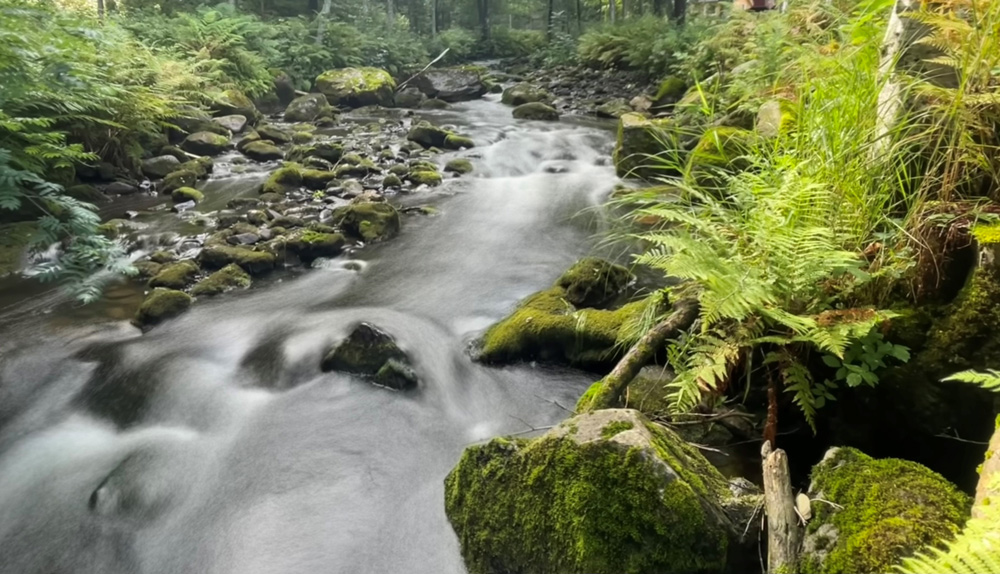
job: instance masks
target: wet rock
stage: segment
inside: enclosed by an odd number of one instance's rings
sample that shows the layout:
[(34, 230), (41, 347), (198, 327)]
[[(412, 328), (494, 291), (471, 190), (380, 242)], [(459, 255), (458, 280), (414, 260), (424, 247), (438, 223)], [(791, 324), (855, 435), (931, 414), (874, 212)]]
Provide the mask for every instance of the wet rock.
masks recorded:
[(216, 224), (218, 228), (225, 229), (233, 226), (239, 222), (241, 218), (239, 212), (232, 210), (222, 210), (216, 213)]
[(440, 99), (435, 98), (431, 98), (426, 100), (419, 105), (420, 109), (441, 110), (447, 109), (451, 106), (445, 101)]
[(110, 198), (93, 186), (84, 184), (67, 187), (65, 190), (65, 195), (86, 203), (90, 203), (96, 205), (109, 202)]
[(687, 90), (686, 83), (681, 79), (675, 76), (669, 76), (662, 81), (659, 86), (655, 95), (652, 99), (651, 109), (654, 109), (660, 112), (671, 107), (683, 98)]
[(150, 292), (143, 301), (132, 322), (140, 327), (144, 328), (152, 326), (179, 315), (186, 311), (192, 303), (192, 298), (184, 292), (178, 290), (157, 288)]
[(327, 71), (316, 78), (315, 88), (325, 96), (331, 105), (349, 108), (355, 108), (370, 105), (379, 105), (386, 106), (392, 103), (395, 84), (391, 76), (385, 70), (368, 67), (364, 68), (349, 68)]
[(178, 147), (173, 145), (167, 145), (160, 148), (159, 155), (170, 155), (177, 159), (180, 164), (191, 159), (189, 155)]
[(409, 86), (395, 94), (394, 102), (397, 107), (402, 108), (418, 108), (424, 102), (426, 98), (422, 92), (416, 87)]
[(407, 139), (420, 145), (425, 148), (460, 149), (464, 147), (474, 147), (472, 140), (426, 122), (420, 122), (412, 127), (407, 135)]
[(234, 263), (252, 275), (258, 275), (263, 274), (273, 269), (275, 265), (275, 258), (274, 254), (245, 247), (239, 247), (215, 244), (217, 245), (207, 245), (200, 253), (198, 259), (206, 267), (218, 269)]
[(335, 209), (333, 213), (333, 221), (347, 233), (366, 242), (376, 242), (390, 239), (399, 233), (400, 227), (400, 219), (398, 211), (392, 206), (387, 203), (373, 203), (353, 204)]
[(419, 384), (419, 378), (415, 370), (405, 362), (394, 359), (389, 359), (378, 371), (375, 375), (375, 382), (379, 385), (396, 390), (408, 390), (416, 388)]
[(151, 261), (162, 264), (171, 263), (177, 261), (177, 255), (170, 251), (163, 250), (159, 250), (153, 253), (148, 257)]
[(213, 296), (237, 289), (246, 289), (250, 287), (251, 283), (251, 278), (242, 268), (234, 264), (230, 264), (217, 271), (196, 284), (191, 290), (191, 294), (195, 296)]
[(238, 233), (227, 238), (227, 242), (231, 245), (253, 245), (260, 241), (261, 237), (256, 233)]
[(185, 187), (192, 187), (197, 184), (198, 177), (196, 173), (189, 170), (179, 170), (169, 174), (163, 179), (161, 192), (166, 193), (172, 193), (174, 190)]
[(305, 221), (301, 218), (293, 215), (283, 214), (274, 218), (270, 223), (271, 228), (277, 228), (279, 227), (287, 229), (302, 227), (305, 225)]
[(516, 107), (528, 103), (542, 102), (541, 103), (551, 104), (553, 98), (548, 92), (531, 84), (522, 82), (508, 88), (504, 90), (501, 99), (502, 103)]
[(616, 574), (623, 572), (723, 572), (736, 554), (735, 542), (745, 529), (743, 509), (757, 506), (760, 495), (731, 492), (728, 481), (695, 449), (670, 430), (654, 424), (634, 410), (610, 409), (574, 416), (535, 439), (497, 438), (486, 444), (469, 447), (445, 481), (445, 511), (459, 539), (465, 564), (471, 573), (550, 572)]
[(896, 459), (874, 459), (853, 448), (835, 448), (828, 451), (821, 462), (812, 470), (809, 497), (825, 501), (812, 505), (813, 517), (808, 525), (801, 558), (801, 573), (810, 574), (848, 572), (862, 574), (889, 572), (901, 558), (953, 536), (968, 517), (972, 500), (939, 475), (917, 463)]
[(139, 191), (139, 187), (131, 183), (120, 181), (116, 181), (102, 187), (104, 193), (111, 195), (131, 195)]
[(466, 174), (473, 171), (473, 164), (468, 159), (460, 158), (456, 158), (451, 160), (446, 164), (444, 169), (445, 171), (460, 174)]
[(229, 146), (229, 139), (225, 136), (205, 131), (200, 131), (187, 136), (181, 144), (181, 148), (185, 151), (199, 155), (210, 156), (218, 155), (224, 152)]
[(338, 166), (334, 173), (336, 178), (349, 178), (353, 177), (362, 178), (368, 175), (374, 166), (370, 161), (366, 163), (358, 164), (347, 164)]
[(291, 149), (287, 155), (288, 161), (297, 162), (301, 162), (308, 158), (318, 158), (336, 165), (344, 156), (344, 150), (342, 145), (329, 142), (320, 142), (307, 146), (296, 146)]
[(383, 178), (382, 183), (383, 187), (388, 188), (397, 188), (401, 186), (402, 182), (399, 177), (393, 174), (390, 174)]
[(266, 141), (253, 141), (245, 146), (240, 150), (243, 154), (253, 160), (261, 162), (276, 161), (283, 159), (284, 153), (276, 146)]
[[(324, 372), (337, 371), (377, 377), (382, 371), (381, 380), (393, 388), (411, 388), (416, 385), (415, 373), (411, 384), (407, 369), (412, 370), (408, 356), (399, 347), (393, 337), (376, 326), (368, 323), (360, 323), (353, 327), (348, 336), (328, 353), (322, 361), (321, 367)], [(388, 365), (391, 360), (394, 364)]]
[(196, 189), (191, 187), (181, 187), (171, 192), (171, 198), (174, 203), (181, 203), (189, 201), (196, 203), (199, 203), (204, 200), (204, 195)]
[(322, 116), (331, 114), (332, 110), (326, 98), (323, 94), (312, 93), (298, 97), (291, 101), (285, 111), (284, 120), (291, 122), (311, 122)]
[(212, 108), (216, 115), (224, 116), (231, 115), (241, 115), (247, 118), (250, 123), (255, 123), (259, 115), (258, 111), (252, 101), (244, 94), (240, 90), (231, 89), (225, 91), (215, 99), (212, 104)]
[(469, 149), (475, 147), (474, 141), (470, 138), (452, 133), (446, 137), (444, 144), (444, 149), (455, 150)]
[(246, 116), (238, 114), (233, 114), (214, 118), (213, 121), (233, 133), (241, 133), (249, 121)]
[(616, 98), (599, 105), (594, 112), (600, 117), (617, 119), (624, 115), (633, 111), (632, 107), (623, 98)]
[(308, 169), (302, 171), (302, 181), (306, 188), (313, 190), (321, 190), (326, 188), (331, 181), (335, 180), (338, 176), (338, 172)]
[(262, 186), (262, 194), (271, 193), (279, 194), (283, 195), (296, 190), (302, 186), (302, 171), (298, 165), (294, 164), (287, 164), (272, 173)]
[(186, 260), (178, 262), (166, 264), (162, 268), (148, 283), (149, 287), (153, 288), (160, 287), (179, 290), (182, 289), (192, 282), (200, 269), (193, 261)]
[(617, 174), (621, 177), (632, 177), (647, 178), (679, 174), (675, 168), (657, 163), (649, 157), (664, 153), (664, 142), (669, 144), (677, 139), (677, 127), (672, 119), (660, 119), (650, 120), (639, 114), (629, 113), (620, 117), (616, 145), (613, 156)]
[(258, 126), (256, 130), (262, 140), (269, 140), (277, 144), (284, 144), (291, 143), (293, 138), (293, 134), (291, 131), (283, 129), (273, 125), (268, 124)]
[(142, 161), (141, 168), (142, 173), (146, 176), (153, 179), (160, 179), (179, 169), (181, 163), (174, 155), (164, 155), (151, 158)]
[(138, 271), (136, 277), (140, 279), (149, 279), (158, 274), (164, 265), (151, 261), (139, 261), (132, 264)]
[(253, 143), (262, 140), (259, 134), (256, 130), (252, 130), (243, 136), (236, 144), (236, 149), (242, 153), (243, 153), (246, 147)]
[(447, 102), (457, 102), (477, 99), (487, 93), (487, 88), (482, 80), (480, 71), (467, 67), (457, 67), (425, 71), (412, 80), (413, 85), (429, 98), (437, 99)]
[(513, 110), (513, 117), (517, 119), (541, 121), (555, 121), (559, 119), (559, 113), (555, 109), (548, 105), (540, 102), (534, 102), (520, 105)]
[(577, 262), (560, 277), (556, 284), (565, 290), (567, 301), (579, 308), (594, 307), (599, 307), (609, 303), (621, 294), (633, 279), (632, 275), (626, 268), (598, 258), (588, 257)]
[(249, 223), (257, 226), (264, 225), (268, 220), (267, 214), (261, 210), (251, 210), (246, 213), (246, 218)]
[(411, 171), (408, 177), (410, 181), (417, 185), (437, 186), (441, 184), (443, 180), (442, 176), (438, 171), (421, 170)]
[(343, 235), (339, 233), (329, 233), (308, 229), (292, 232), (287, 238), (288, 249), (295, 253), (303, 262), (307, 264), (320, 257), (335, 257), (343, 251), (346, 241)]
[(178, 171), (190, 171), (196, 174), (197, 179), (205, 179), (214, 170), (214, 161), (211, 157), (203, 156), (183, 163), (179, 166)]

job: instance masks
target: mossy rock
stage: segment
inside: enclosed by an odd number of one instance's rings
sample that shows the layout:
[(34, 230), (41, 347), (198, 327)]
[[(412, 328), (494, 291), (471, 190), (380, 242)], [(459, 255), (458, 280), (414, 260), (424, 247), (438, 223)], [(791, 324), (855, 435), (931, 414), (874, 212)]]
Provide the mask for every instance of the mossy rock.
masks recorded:
[(306, 144), (312, 141), (316, 137), (311, 132), (303, 131), (295, 131), (292, 135), (292, 141), (297, 144)]
[(246, 117), (250, 123), (255, 123), (260, 114), (257, 110), (254, 104), (241, 90), (230, 89), (217, 96), (213, 102), (212, 107), (213, 111), (218, 115), (241, 115)]
[(21, 269), (25, 256), (26, 250), (37, 230), (37, 222), (33, 221), (0, 224), (0, 277), (13, 273)]
[(132, 322), (140, 327), (145, 328), (158, 324), (168, 319), (178, 316), (190, 308), (193, 299), (187, 294), (178, 290), (157, 288), (150, 292), (142, 302)]
[(764, 137), (774, 138), (793, 129), (796, 121), (796, 109), (794, 104), (787, 100), (780, 99), (767, 101), (759, 108), (756, 118), (755, 125), (756, 133)]
[(304, 95), (296, 98), (289, 103), (284, 114), (284, 120), (291, 122), (312, 122), (324, 115), (329, 115), (332, 111), (325, 95), (313, 93)]
[(539, 102), (534, 102), (521, 105), (515, 108), (512, 113), (515, 119), (539, 121), (555, 121), (559, 119), (560, 115), (558, 111), (549, 105)]
[(445, 480), (445, 510), (459, 540), (467, 569), (473, 574), (529, 573), (643, 574), (656, 572), (714, 573), (724, 571), (730, 552), (730, 539), (736, 530), (723, 505), (731, 499), (725, 479), (697, 451), (669, 430), (652, 424), (634, 410), (612, 409), (572, 417), (536, 439), (495, 439), (484, 445), (470, 446)]
[(444, 149), (453, 150), (470, 149), (475, 147), (475, 143), (471, 138), (453, 133), (449, 133), (444, 142), (443, 147)]
[(197, 155), (212, 156), (218, 155), (225, 151), (229, 146), (229, 140), (226, 136), (205, 131), (200, 131), (187, 136), (181, 144), (183, 150)]
[(214, 168), (214, 160), (210, 157), (202, 156), (195, 159), (191, 159), (181, 164), (177, 169), (181, 171), (190, 171), (196, 174), (198, 179), (206, 179), (210, 173), (211, 174)]
[(308, 169), (301, 172), (303, 184), (309, 189), (314, 190), (320, 190), (325, 189), (331, 181), (335, 180), (338, 176), (336, 172)]
[(410, 172), (409, 177), (410, 181), (417, 185), (421, 185), (436, 186), (441, 184), (443, 180), (442, 175), (436, 171), (419, 170)]
[(65, 188), (65, 194), (68, 196), (83, 202), (98, 205), (111, 201), (108, 197), (93, 186), (85, 184), (81, 184)]
[(394, 338), (379, 327), (363, 322), (353, 326), (348, 336), (328, 352), (324, 358), (321, 366), (323, 371), (340, 371), (358, 374), (375, 375), (388, 360), (393, 359), (409, 362), (407, 356), (398, 346)]
[(159, 156), (168, 155), (173, 157), (177, 160), (178, 164), (185, 162), (191, 159), (189, 155), (177, 146), (171, 145), (165, 145), (160, 148)]
[(246, 247), (240, 247), (217, 244), (205, 246), (199, 255), (199, 261), (206, 267), (219, 269), (231, 264), (236, 264), (251, 275), (260, 275), (270, 271), (274, 268), (276, 259), (273, 253), (251, 249)]
[(463, 158), (456, 158), (447, 162), (443, 171), (460, 174), (466, 174), (472, 172), (474, 168), (472, 163), (470, 160)]
[(389, 170), (390, 174), (396, 175), (398, 177), (404, 178), (408, 176), (411, 170), (409, 166), (401, 164), (390, 166)]
[(164, 179), (161, 191), (164, 193), (171, 193), (175, 190), (186, 187), (192, 187), (197, 184), (198, 176), (196, 172), (188, 170), (178, 170), (167, 175)]
[(565, 299), (577, 308), (592, 307), (599, 307), (608, 303), (621, 294), (634, 278), (626, 268), (598, 258), (590, 257), (580, 260), (564, 273), (555, 284), (565, 290)]
[(151, 288), (161, 287), (165, 288), (178, 290), (182, 289), (192, 282), (200, 270), (199, 266), (191, 260), (180, 261), (180, 262), (165, 264), (155, 276), (151, 278), (148, 284)]
[(246, 116), (239, 114), (230, 115), (213, 118), (213, 121), (227, 130), (232, 133), (241, 133), (248, 123), (248, 119)]
[(443, 100), (436, 98), (429, 98), (420, 104), (420, 109), (441, 110), (450, 108), (450, 104)]
[(757, 143), (759, 137), (753, 132), (738, 127), (718, 126), (706, 130), (689, 156), (687, 164), (687, 171), (690, 177), (700, 185), (707, 187), (718, 187), (724, 184), (724, 180), (720, 179), (720, 174), (731, 174), (747, 169), (750, 165), (748, 157)]
[(396, 188), (401, 187), (402, 183), (401, 179), (397, 176), (393, 174), (389, 174), (383, 178), (382, 182), (383, 188)]
[[(678, 149), (678, 130), (674, 121), (670, 119), (648, 119), (638, 113), (628, 113), (621, 116), (619, 120), (616, 145), (614, 149), (613, 157), (618, 177), (632, 177), (645, 179), (679, 174), (679, 165), (673, 165), (674, 160), (667, 148)], [(666, 163), (657, 161), (650, 156), (663, 157)]]
[(626, 100), (622, 98), (614, 98), (599, 105), (595, 110), (596, 115), (599, 117), (619, 119), (623, 115), (634, 112), (632, 108)]
[(297, 164), (287, 162), (284, 166), (273, 172), (264, 183), (261, 192), (263, 194), (267, 193), (284, 194), (294, 191), (303, 185), (302, 168)]
[(354, 108), (372, 105), (379, 105), (388, 106), (392, 104), (395, 83), (387, 71), (376, 68), (365, 67), (361, 68), (349, 68), (327, 71), (316, 78), (315, 88), (326, 97), (330, 104), (348, 108)]
[(926, 547), (954, 537), (969, 515), (971, 499), (939, 475), (917, 463), (896, 459), (874, 459), (853, 448), (836, 448), (828, 451), (821, 463), (813, 468), (809, 493), (811, 498), (823, 500), (813, 504), (813, 515), (804, 541), (800, 571), (804, 574), (873, 574), (891, 572), (901, 559)]
[(309, 263), (320, 257), (335, 257), (341, 253), (346, 243), (344, 236), (339, 233), (322, 232), (311, 229), (297, 230), (288, 236), (286, 244), (289, 250), (293, 252), (305, 263)]
[(256, 130), (260, 137), (265, 140), (270, 140), (277, 144), (284, 144), (291, 143), (293, 138), (293, 132), (270, 124), (266, 124), (257, 127)]
[(393, 206), (383, 202), (368, 202), (348, 205), (334, 210), (333, 219), (345, 232), (366, 242), (376, 242), (389, 239), (397, 235), (400, 229), (400, 217), (398, 212)]
[(133, 264), (137, 271), (135, 278), (148, 280), (158, 274), (164, 265), (153, 261), (144, 260), (146, 261), (138, 261)]
[(406, 362), (394, 359), (389, 359), (378, 371), (375, 375), (374, 381), (378, 385), (396, 390), (409, 390), (415, 388), (419, 385), (419, 378), (415, 370)]
[(434, 148), (458, 150), (464, 148), (470, 148), (476, 145), (470, 138), (456, 134), (450, 131), (433, 125), (428, 122), (420, 122), (411, 127), (407, 135), (407, 139), (420, 145), (426, 149)]
[(237, 289), (246, 289), (250, 287), (251, 283), (251, 277), (242, 268), (235, 264), (229, 264), (197, 283), (191, 290), (191, 294), (197, 296), (213, 296)]
[(519, 106), (528, 103), (542, 102), (548, 104), (552, 103), (552, 96), (545, 90), (541, 88), (525, 82), (521, 82), (505, 89), (501, 95), (501, 103), (512, 106)]
[(180, 159), (176, 156), (171, 154), (168, 154), (150, 158), (142, 161), (141, 166), (141, 170), (144, 175), (152, 179), (160, 179), (172, 172), (178, 170), (182, 161), (186, 162), (188, 159), (186, 155), (182, 155)]
[(371, 170), (371, 166), (363, 163), (359, 164), (354, 164), (346, 163), (337, 167), (334, 173), (336, 178), (362, 178), (368, 175)]
[(261, 162), (274, 161), (283, 159), (284, 153), (276, 146), (266, 141), (258, 141), (251, 142), (241, 148), (241, 152), (248, 157), (253, 160)]
[(174, 203), (180, 203), (188, 201), (194, 201), (195, 203), (199, 203), (204, 200), (204, 195), (198, 190), (192, 187), (182, 187), (171, 191), (171, 197)]
[(681, 79), (675, 76), (669, 76), (661, 82), (653, 99), (653, 108), (662, 108), (671, 106), (681, 100), (684, 96), (687, 90), (686, 83)]

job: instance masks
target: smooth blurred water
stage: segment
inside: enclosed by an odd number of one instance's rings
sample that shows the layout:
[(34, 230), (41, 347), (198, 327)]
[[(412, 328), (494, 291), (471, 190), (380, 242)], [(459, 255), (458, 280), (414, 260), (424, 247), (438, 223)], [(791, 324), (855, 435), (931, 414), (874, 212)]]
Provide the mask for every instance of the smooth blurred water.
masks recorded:
[[(407, 196), (406, 204), (433, 203), (439, 214), (407, 217), (400, 237), (358, 252), (360, 272), (333, 261), (323, 268), (276, 275), (247, 292), (199, 302), (187, 314), (142, 336), (126, 322), (142, 290), (120, 285), (103, 303), (80, 310), (61, 303), (52, 290), (25, 297), (23, 286), (1, 298), (0, 333), (0, 572), (15, 574), (101, 573), (464, 573), (458, 545), (443, 511), (443, 480), (467, 445), (498, 435), (552, 424), (563, 418), (592, 377), (580, 372), (523, 366), (495, 369), (472, 363), (464, 352), (471, 338), (510, 310), (519, 298), (549, 285), (572, 261), (591, 250), (600, 219), (595, 208), (617, 181), (607, 160), (612, 135), (603, 127), (574, 123), (515, 123), (508, 108), (484, 99), (434, 113), (435, 122), (459, 124), (479, 145), (467, 153), (477, 170), (434, 191)], [(393, 334), (412, 356), (424, 382), (417, 392), (398, 394), (345, 375), (319, 373), (320, 356), (358, 320), (373, 322)], [(220, 199), (250, 190), (254, 177), (210, 181), (209, 188)], [(173, 215), (149, 222), (156, 233), (171, 229)]]

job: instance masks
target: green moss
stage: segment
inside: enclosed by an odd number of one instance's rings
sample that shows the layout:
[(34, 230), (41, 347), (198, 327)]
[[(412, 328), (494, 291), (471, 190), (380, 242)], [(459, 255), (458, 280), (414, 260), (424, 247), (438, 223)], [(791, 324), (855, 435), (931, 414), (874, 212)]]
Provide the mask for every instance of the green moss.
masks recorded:
[(675, 76), (669, 76), (662, 81), (659, 86), (656, 94), (653, 99), (656, 106), (661, 106), (670, 103), (674, 103), (680, 100), (684, 95), (687, 89), (685, 82), (682, 79)]
[(166, 176), (163, 181), (163, 185), (161, 191), (164, 193), (171, 193), (175, 190), (184, 187), (192, 187), (197, 184), (198, 177), (196, 172), (188, 170), (179, 170), (171, 173)]
[(576, 307), (597, 307), (609, 302), (621, 293), (632, 280), (632, 275), (626, 268), (598, 258), (588, 257), (577, 262), (559, 278), (556, 285), (563, 288), (566, 292), (566, 299)]
[[(873, 459), (855, 449), (840, 448), (813, 469), (810, 493), (830, 503), (813, 504), (814, 516), (808, 527), (809, 534), (818, 534), (818, 540), (806, 539), (806, 548), (817, 550), (804, 553), (801, 571), (805, 574), (831, 573), (858, 574), (889, 572), (900, 559), (922, 548), (953, 537), (968, 516), (971, 499), (939, 475), (917, 463), (896, 459)], [(827, 535), (826, 523), (834, 527), (836, 536)]]
[(542, 102), (532, 102), (523, 104), (515, 108), (512, 113), (513, 117), (517, 119), (540, 121), (554, 121), (559, 119), (559, 112), (552, 107)]
[(602, 427), (601, 436), (606, 439), (611, 438), (620, 433), (634, 428), (634, 424), (630, 421), (614, 421)]
[(231, 264), (236, 264), (252, 275), (256, 275), (266, 273), (274, 268), (276, 259), (273, 253), (258, 251), (249, 248), (217, 244), (207, 245), (199, 255), (199, 261), (208, 268), (221, 268)]
[(181, 314), (189, 308), (193, 299), (187, 294), (177, 290), (157, 288), (148, 294), (140, 306), (133, 321), (137, 325), (141, 327), (151, 326)]
[(362, 178), (368, 175), (370, 171), (370, 167), (364, 164), (344, 164), (337, 167), (335, 172), (336, 178)]
[(303, 183), (302, 169), (300, 165), (293, 163), (286, 163), (285, 165), (274, 172), (270, 175), (263, 185), (261, 193), (268, 193), (285, 194), (289, 192), (297, 190)]
[(290, 131), (270, 124), (266, 124), (257, 127), (256, 131), (263, 140), (270, 140), (277, 144), (283, 144), (290, 143), (293, 138), (293, 133)]
[(397, 235), (400, 229), (400, 219), (398, 211), (392, 206), (383, 202), (370, 202), (349, 205), (335, 210), (333, 214), (334, 221), (347, 233), (366, 242), (374, 242), (386, 240)]
[(678, 175), (675, 166), (662, 166), (650, 157), (663, 154), (668, 147), (677, 147), (678, 128), (672, 119), (647, 119), (638, 113), (625, 113), (619, 119), (616, 145), (613, 154), (613, 158), (617, 174), (622, 177), (650, 178), (660, 176)]
[(182, 289), (191, 282), (201, 269), (192, 261), (186, 260), (181, 262), (167, 264), (150, 280), (148, 284), (150, 288), (162, 287), (172, 289)]
[(286, 244), (288, 249), (296, 253), (304, 262), (308, 263), (320, 257), (334, 257), (340, 254), (346, 243), (344, 236), (339, 233), (331, 233), (318, 231), (311, 229), (306, 229), (295, 233), (289, 236)]
[(984, 225), (977, 225), (973, 227), (971, 231), (977, 242), (982, 245), (993, 245), (1000, 244), (1000, 224), (986, 224)]
[(413, 171), (409, 174), (409, 178), (414, 184), (419, 185), (437, 186), (441, 184), (443, 180), (441, 174), (435, 171), (424, 171)]
[(330, 182), (337, 178), (337, 173), (329, 171), (315, 170), (308, 169), (301, 172), (302, 181), (306, 187), (312, 190), (318, 190), (325, 189)]
[(529, 83), (521, 82), (503, 90), (501, 98), (501, 103), (516, 107), (527, 103), (538, 102), (549, 102), (553, 99), (548, 92)]
[(741, 128), (724, 126), (718, 126), (706, 130), (689, 156), (687, 166), (689, 176), (701, 185), (709, 187), (723, 185), (719, 177), (719, 173), (732, 173), (746, 169), (749, 165), (748, 155), (756, 144), (757, 138), (755, 133)]
[(272, 144), (265, 141), (254, 141), (242, 147), (242, 152), (251, 159), (262, 162), (280, 160), (285, 156), (279, 148)]
[(226, 136), (206, 131), (200, 131), (187, 136), (180, 146), (184, 151), (198, 155), (206, 155), (211, 156), (221, 154), (229, 145), (229, 140)]
[(171, 197), (174, 203), (179, 203), (189, 201), (194, 201), (195, 203), (199, 203), (204, 200), (204, 195), (199, 191), (191, 187), (182, 187), (171, 191)]
[(348, 107), (358, 107), (370, 105), (391, 105), (395, 84), (391, 76), (385, 71), (380, 69), (366, 67), (364, 68), (349, 68), (327, 71), (317, 77), (315, 84), (316, 90), (324, 94), (332, 105)]
[(382, 181), (383, 187), (388, 188), (397, 188), (401, 186), (402, 182), (399, 177), (393, 174), (388, 174)]
[(0, 224), (0, 277), (12, 273), (20, 268), (25, 251), (37, 229), (37, 222), (29, 221), (4, 224)]
[(444, 169), (447, 172), (451, 172), (461, 174), (466, 174), (473, 171), (473, 165), (470, 160), (463, 158), (456, 158), (447, 162)]
[(237, 289), (246, 289), (250, 287), (251, 283), (251, 278), (242, 268), (234, 264), (230, 264), (217, 271), (196, 284), (191, 291), (192, 295), (199, 296), (213, 296)]
[(452, 150), (459, 150), (465, 148), (475, 148), (475, 143), (471, 138), (453, 133), (449, 133), (446, 137), (441, 148)]
[[(496, 439), (487, 444), (468, 448), (445, 482), (445, 510), (460, 540), (465, 563), (471, 573), (498, 573), (502, 572), (615, 574), (661, 572), (719, 572), (724, 568), (728, 549), (727, 535), (687, 478), (693, 475), (684, 465), (667, 463), (677, 478), (670, 480), (648, 448), (603, 440), (577, 441), (576, 433), (563, 435), (574, 424), (565, 424), (559, 433), (532, 440)], [(680, 442), (663, 430), (656, 433), (662, 442)], [(707, 467), (713, 478), (725, 484), (719, 472)]]
[(204, 156), (186, 161), (179, 165), (176, 171), (185, 170), (190, 171), (195, 173), (198, 179), (202, 179), (207, 178), (214, 168), (214, 161), (211, 157)]
[(794, 104), (786, 99), (766, 101), (759, 109), (755, 121), (755, 129), (758, 134), (764, 137), (773, 138), (785, 133), (794, 128), (797, 111)]
[(295, 131), (292, 135), (292, 142), (299, 144), (304, 144), (308, 143), (314, 139), (314, 135), (312, 133), (304, 131)]
[(598, 396), (603, 386), (603, 379), (590, 385), (583, 395), (578, 400), (574, 409), (576, 413), (581, 413), (590, 411), (593, 400)]

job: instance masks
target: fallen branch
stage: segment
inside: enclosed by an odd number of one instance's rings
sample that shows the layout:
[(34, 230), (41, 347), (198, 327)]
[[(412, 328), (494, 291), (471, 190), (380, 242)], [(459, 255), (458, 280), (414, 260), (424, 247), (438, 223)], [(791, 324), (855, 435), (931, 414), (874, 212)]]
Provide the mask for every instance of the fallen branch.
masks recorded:
[(672, 313), (664, 320), (654, 326), (637, 341), (615, 367), (601, 382), (601, 386), (592, 398), (590, 404), (585, 406), (584, 411), (591, 411), (604, 408), (612, 408), (619, 404), (622, 397), (627, 390), (628, 384), (633, 380), (640, 370), (670, 338), (677, 336), (680, 332), (693, 324), (698, 315), (698, 303), (688, 298), (676, 304)]
[(446, 48), (443, 52), (428, 64), (419, 72), (413, 75), (397, 86), (396, 91), (400, 91), (412, 80), (425, 72), (432, 66), (443, 58), (450, 50), (450, 48)]

